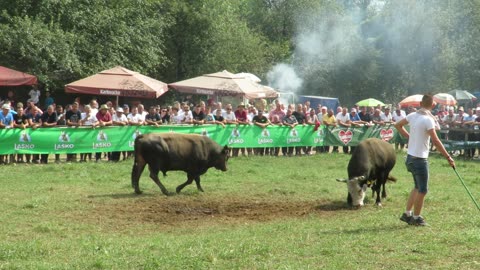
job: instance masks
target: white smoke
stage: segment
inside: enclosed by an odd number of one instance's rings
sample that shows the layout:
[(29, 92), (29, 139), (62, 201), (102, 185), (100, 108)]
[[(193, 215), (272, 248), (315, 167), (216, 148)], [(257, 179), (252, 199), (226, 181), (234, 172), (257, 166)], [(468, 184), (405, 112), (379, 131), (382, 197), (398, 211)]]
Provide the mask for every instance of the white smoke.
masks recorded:
[(297, 92), (302, 85), (303, 81), (297, 74), (292, 66), (287, 64), (278, 64), (274, 66), (272, 70), (268, 72), (267, 77), (268, 83), (269, 81), (269, 86), (273, 87), (273, 88), (283, 92)]

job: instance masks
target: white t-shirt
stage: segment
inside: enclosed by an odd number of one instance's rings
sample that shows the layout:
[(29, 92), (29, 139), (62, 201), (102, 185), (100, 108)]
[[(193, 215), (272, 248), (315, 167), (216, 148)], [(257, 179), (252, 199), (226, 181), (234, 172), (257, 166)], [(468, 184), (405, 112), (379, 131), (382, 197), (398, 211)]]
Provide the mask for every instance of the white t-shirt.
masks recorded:
[(116, 113), (112, 115), (112, 121), (119, 122), (127, 122), (127, 120), (126, 116), (122, 113), (120, 117), (116, 114), (118, 113)]
[(96, 115), (92, 114), (94, 113), (89, 113), (91, 114), (87, 116), (87, 114), (85, 113), (81, 113), (81, 120), (86, 120), (83, 125), (88, 126), (90, 126), (94, 124), (97, 120)]
[(223, 116), (226, 121), (235, 121), (236, 119), (235, 115), (232, 109), (229, 114), (227, 111)]
[(344, 116), (342, 111), (336, 115), (336, 117), (337, 123), (341, 122), (346, 123), (349, 121), (350, 121), (350, 116), (347, 112)]
[(395, 110), (392, 114), (392, 120), (396, 122), (397, 122), (405, 118), (406, 116), (406, 115), (405, 111), (401, 110), (400, 109), (400, 114), (399, 116)]
[(127, 119), (131, 122), (135, 123), (139, 123), (143, 121), (141, 115), (137, 113), (134, 116), (131, 112), (129, 115), (128, 113)]
[(39, 89), (37, 90), (33, 89), (29, 91), (30, 100), (29, 98), (28, 101), (31, 101), (35, 103), (36, 105), (39, 101), (39, 98), (41, 94)]
[(381, 120), (384, 122), (391, 122), (392, 120), (392, 115), (390, 112), (387, 116), (385, 113), (382, 113), (381, 116)]
[(406, 119), (410, 126), (410, 130), (408, 144), (408, 149), (407, 153), (412, 156), (420, 158), (428, 158), (429, 152), (429, 146), (430, 136), (428, 133), (428, 131), (435, 128), (435, 124), (434, 119), (426, 115), (418, 113), (412, 113), (407, 115)]

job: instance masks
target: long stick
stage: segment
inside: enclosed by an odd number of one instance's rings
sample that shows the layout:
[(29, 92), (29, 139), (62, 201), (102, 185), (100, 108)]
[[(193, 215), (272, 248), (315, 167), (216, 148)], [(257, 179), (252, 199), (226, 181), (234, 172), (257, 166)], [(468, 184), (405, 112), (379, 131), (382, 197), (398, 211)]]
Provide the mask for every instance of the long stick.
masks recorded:
[(480, 207), (479, 205), (474, 198), (469, 189), (468, 189), (460, 175), (458, 173), (455, 167), (453, 167), (454, 170), (456, 174), (460, 180), (462, 184), (466, 190), (472, 200), (476, 206), (479, 211), (480, 211)]

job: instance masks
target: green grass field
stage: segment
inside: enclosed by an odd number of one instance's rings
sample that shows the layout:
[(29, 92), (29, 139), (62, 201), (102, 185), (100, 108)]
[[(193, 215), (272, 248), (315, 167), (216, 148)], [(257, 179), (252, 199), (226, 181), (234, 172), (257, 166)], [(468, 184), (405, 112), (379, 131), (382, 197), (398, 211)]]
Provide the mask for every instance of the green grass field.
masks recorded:
[[(0, 269), (480, 269), (479, 245), (480, 241), (480, 214), (451, 168), (443, 158), (432, 156), (430, 160), (431, 182), (423, 214), (430, 227), (412, 227), (398, 221), (412, 185), (411, 177), (405, 170), (403, 153), (398, 155), (393, 174), (399, 179), (397, 183), (387, 185), (388, 198), (383, 202), (383, 207), (375, 207), (369, 190), (365, 207), (359, 210), (351, 210), (346, 205), (346, 186), (334, 179), (347, 176), (346, 168), (350, 155), (334, 154), (287, 158), (259, 157), (242, 157), (229, 160), (229, 171), (222, 172), (211, 169), (202, 178), (204, 193), (197, 192), (195, 185), (187, 186), (180, 195), (165, 197), (149, 178), (146, 169), (140, 182), (144, 195), (134, 195), (130, 183), (131, 160), (114, 164), (99, 163), (2, 166), (0, 217)], [(476, 198), (480, 199), (479, 162), (457, 160), (457, 169)], [(171, 192), (186, 179), (183, 172), (169, 172), (167, 178), (160, 178)]]

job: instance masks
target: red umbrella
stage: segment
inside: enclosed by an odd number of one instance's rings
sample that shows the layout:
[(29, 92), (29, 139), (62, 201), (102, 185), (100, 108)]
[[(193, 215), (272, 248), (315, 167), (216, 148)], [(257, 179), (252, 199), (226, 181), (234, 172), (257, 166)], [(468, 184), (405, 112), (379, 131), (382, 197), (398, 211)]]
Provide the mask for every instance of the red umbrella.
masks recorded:
[(37, 84), (37, 77), (29, 74), (14, 70), (1, 66), (0, 67), (0, 86), (14, 86), (29, 85), (33, 85)]
[(438, 103), (443, 105), (454, 106), (457, 104), (457, 100), (451, 95), (446, 93), (439, 93), (434, 95), (434, 101)]
[(407, 107), (411, 106), (416, 107), (420, 107), (420, 102), (422, 101), (423, 95), (419, 94), (414, 95), (410, 96), (409, 96), (404, 99), (399, 103), (401, 106), (402, 107)]

